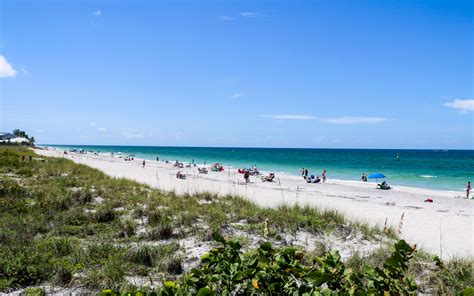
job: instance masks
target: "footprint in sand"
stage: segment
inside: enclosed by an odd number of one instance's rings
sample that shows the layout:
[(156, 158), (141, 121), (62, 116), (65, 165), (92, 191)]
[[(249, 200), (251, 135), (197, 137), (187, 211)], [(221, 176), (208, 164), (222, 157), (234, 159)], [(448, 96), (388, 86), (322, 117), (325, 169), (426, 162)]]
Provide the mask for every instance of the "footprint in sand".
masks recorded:
[(422, 207), (414, 206), (405, 206), (405, 208), (410, 209), (418, 209), (416, 210), (421, 209), (422, 209)]
[(361, 198), (368, 199), (371, 197), (369, 196), (364, 196), (356, 195), (356, 197)]
[(395, 202), (386, 202), (385, 205), (390, 206), (394, 206), (395, 204)]
[(444, 213), (449, 212), (449, 209), (444, 209), (442, 210), (437, 210), (437, 212), (441, 212)]

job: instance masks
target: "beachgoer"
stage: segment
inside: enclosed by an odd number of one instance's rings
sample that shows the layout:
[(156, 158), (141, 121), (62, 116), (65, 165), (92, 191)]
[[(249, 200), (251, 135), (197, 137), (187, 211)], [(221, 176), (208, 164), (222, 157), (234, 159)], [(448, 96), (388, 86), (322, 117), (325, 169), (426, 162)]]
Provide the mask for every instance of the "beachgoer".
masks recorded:
[(248, 170), (245, 170), (244, 174), (244, 178), (247, 184), (248, 182), (249, 184), (249, 180), (250, 174)]
[(363, 182), (365, 182), (365, 173), (362, 173), (361, 180)]
[[(468, 181), (466, 187), (466, 198), (469, 199), (469, 197), (471, 189), (471, 183), (472, 182)], [(473, 198), (474, 200), (474, 195)]]
[(326, 180), (326, 170), (323, 170), (322, 174), (322, 178), (323, 184)]
[(143, 160), (142, 166), (144, 169), (145, 165), (145, 160)]
[(309, 171), (308, 173), (308, 169), (305, 169), (304, 172), (304, 179), (307, 179), (308, 175)]
[(301, 176), (305, 179), (306, 179), (305, 176), (305, 170), (303, 167), (301, 171)]
[(396, 156), (397, 161), (401, 160), (400, 159), (400, 155), (398, 152)]
[(159, 157), (157, 155), (156, 159), (157, 163), (159, 161)]

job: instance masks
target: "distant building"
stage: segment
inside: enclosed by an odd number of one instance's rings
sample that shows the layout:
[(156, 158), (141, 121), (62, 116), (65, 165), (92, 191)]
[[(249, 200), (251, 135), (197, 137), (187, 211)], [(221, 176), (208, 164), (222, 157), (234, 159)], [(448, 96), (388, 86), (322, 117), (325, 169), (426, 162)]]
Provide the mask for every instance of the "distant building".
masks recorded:
[(9, 133), (4, 132), (0, 132), (0, 142), (7, 143), (5, 142), (12, 143), (28, 143), (31, 141), (26, 138), (21, 137), (17, 137)]
[(0, 141), (4, 141), (15, 138), (15, 136), (13, 134), (4, 132), (0, 132)]

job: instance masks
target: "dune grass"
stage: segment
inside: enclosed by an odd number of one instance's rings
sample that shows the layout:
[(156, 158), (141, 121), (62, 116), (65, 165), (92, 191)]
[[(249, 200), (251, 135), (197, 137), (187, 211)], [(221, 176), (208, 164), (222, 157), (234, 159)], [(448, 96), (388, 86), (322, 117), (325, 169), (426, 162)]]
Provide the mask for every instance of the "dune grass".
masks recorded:
[[(163, 192), (129, 180), (112, 178), (95, 169), (60, 158), (37, 157), (32, 150), (20, 147), (0, 146), (0, 292), (46, 283), (61, 286), (85, 286), (96, 291), (103, 288), (117, 288), (128, 286), (127, 277), (136, 276), (158, 280), (177, 277), (184, 269), (183, 257), (185, 252), (179, 242), (188, 238), (197, 238), (204, 242), (210, 239), (210, 229), (226, 230), (234, 223), (242, 223), (241, 231), (262, 238), (265, 234), (265, 220), (270, 226), (269, 236), (276, 241), (284, 234), (294, 234), (301, 230), (315, 235), (332, 234), (343, 239), (351, 234), (360, 234), (364, 239), (375, 241), (381, 240), (392, 241), (398, 237), (392, 228), (373, 227), (363, 223), (346, 219), (340, 212), (299, 205), (292, 206), (282, 205), (275, 209), (262, 208), (243, 198), (232, 196), (220, 197), (208, 193), (178, 196), (172, 192)], [(410, 267), (414, 275), (423, 274), (424, 284), (435, 286), (436, 291), (454, 291), (472, 284), (472, 270), (468, 270), (472, 260), (453, 260), (444, 263), (444, 267), (433, 266), (431, 259), (425, 256)], [(354, 268), (361, 268), (361, 262), (369, 260), (382, 262), (386, 254), (381, 251), (368, 258), (358, 258), (354, 256), (349, 260)], [(33, 161), (21, 161), (21, 155), (33, 156)], [(323, 242), (318, 247), (323, 250)]]

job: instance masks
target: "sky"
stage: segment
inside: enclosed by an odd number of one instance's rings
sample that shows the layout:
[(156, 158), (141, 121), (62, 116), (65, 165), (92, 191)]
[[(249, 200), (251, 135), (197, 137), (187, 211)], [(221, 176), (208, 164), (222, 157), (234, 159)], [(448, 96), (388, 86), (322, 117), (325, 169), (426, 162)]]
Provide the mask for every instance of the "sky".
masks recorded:
[(83, 144), (116, 145), (254, 147), (357, 148), (413, 148), (474, 149), (473, 32), (473, 1), (161, 1), (47, 1), (1, 0), (0, 5), (0, 131), (24, 130), (43, 144)]

